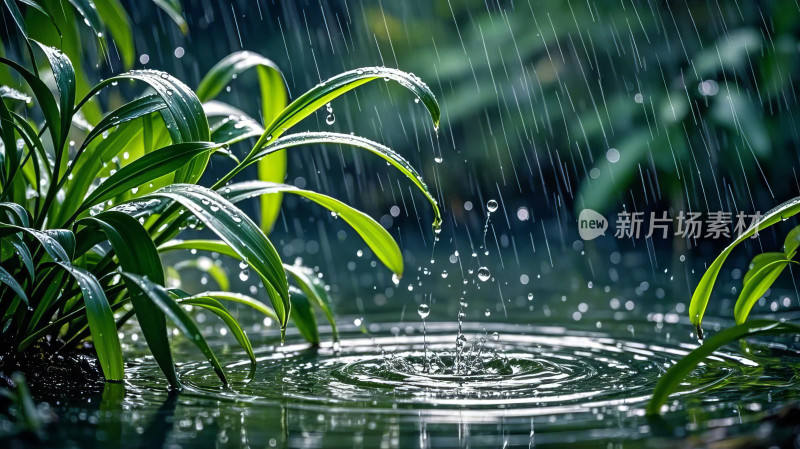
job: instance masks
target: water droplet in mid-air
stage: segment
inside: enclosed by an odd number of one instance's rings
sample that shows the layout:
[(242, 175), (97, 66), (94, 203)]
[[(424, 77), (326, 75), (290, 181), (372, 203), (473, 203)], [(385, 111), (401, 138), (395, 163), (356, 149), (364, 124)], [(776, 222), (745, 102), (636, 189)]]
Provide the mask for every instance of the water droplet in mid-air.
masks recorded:
[(496, 200), (492, 199), (487, 202), (487, 210), (491, 213), (495, 212), (498, 208), (498, 204)]
[(479, 279), (483, 282), (485, 282), (489, 280), (491, 276), (491, 274), (488, 268), (486, 267), (480, 267), (477, 274)]
[(429, 316), (430, 312), (430, 310), (429, 306), (425, 304), (421, 304), (418, 309), (418, 313), (421, 319), (425, 319)]

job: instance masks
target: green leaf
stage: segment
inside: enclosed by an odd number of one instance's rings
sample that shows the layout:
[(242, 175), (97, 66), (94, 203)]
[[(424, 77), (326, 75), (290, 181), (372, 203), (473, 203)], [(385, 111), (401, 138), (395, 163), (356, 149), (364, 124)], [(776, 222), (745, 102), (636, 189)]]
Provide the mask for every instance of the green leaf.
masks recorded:
[[(14, 0), (5, 0), (5, 4), (19, 30), (24, 38), (24, 42), (31, 58), (31, 60), (34, 60), (34, 56), (27, 29), (27, 26), (24, 18)], [(21, 2), (30, 6), (32, 2), (24, 0)], [(36, 9), (44, 12), (40, 7), (36, 6)], [(49, 16), (45, 11), (45, 15)]]
[(8, 214), (11, 219), (16, 222), (17, 225), (25, 227), (29, 227), (30, 225), (29, 216), (27, 210), (22, 206), (16, 203), (2, 202), (0, 205), (0, 210), (5, 210)]
[(104, 169), (104, 164), (113, 166), (113, 158), (125, 151), (130, 151), (135, 154), (134, 149), (141, 142), (142, 126), (135, 122), (128, 122), (122, 124), (114, 130), (110, 131), (107, 138), (101, 140), (94, 145), (90, 145), (82, 156), (72, 167), (72, 179), (68, 180), (64, 188), (66, 192), (65, 198), (57, 212), (57, 217), (53, 218), (52, 222), (57, 225), (64, 225), (70, 216), (74, 213), (84, 200), (93, 183)]
[(220, 147), (220, 145), (208, 142), (188, 142), (174, 144), (144, 155), (125, 166), (102, 182), (84, 201), (78, 211), (83, 211), (93, 206), (155, 179), (178, 170), (200, 155), (211, 152)]
[(65, 229), (45, 229), (43, 232), (56, 241), (61, 248), (63, 248), (68, 257), (68, 260), (73, 260), (76, 246), (76, 239), (75, 235), (72, 231)]
[(105, 378), (112, 381), (122, 381), (124, 377), (123, 363), (121, 345), (118, 337), (116, 324), (108, 301), (102, 287), (92, 273), (63, 262), (57, 262), (61, 267), (76, 279), (78, 285), (82, 292), (93, 343)]
[(245, 332), (238, 322), (222, 304), (209, 293), (202, 293), (202, 294), (177, 299), (181, 305), (194, 306), (200, 307), (210, 311), (216, 315), (224, 322), (241, 346), (247, 353), (252, 365), (256, 365), (256, 360), (251, 343)]
[(333, 339), (334, 343), (339, 340), (339, 335), (337, 326), (331, 309), (330, 302), (325, 286), (319, 278), (314, 274), (313, 270), (302, 266), (285, 264), (284, 267), (298, 285), (307, 298), (313, 301), (323, 312), (332, 329)]
[(414, 183), (430, 202), (434, 212), (434, 221), (433, 226), (434, 230), (439, 230), (442, 221), (438, 203), (428, 188), (426, 183), (412, 165), (401, 156), (386, 146), (362, 137), (348, 134), (321, 132), (308, 132), (289, 135), (281, 138), (250, 154), (243, 164), (247, 164), (265, 157), (279, 150), (295, 147), (300, 145), (319, 144), (341, 144), (353, 146), (364, 149), (379, 156), (396, 168)]
[(288, 105), (266, 128), (265, 132), (255, 146), (253, 152), (257, 152), (271, 140), (277, 139), (282, 133), (337, 97), (357, 87), (374, 80), (388, 79), (396, 81), (404, 87), (410, 90), (419, 98), (430, 114), (434, 127), (438, 128), (440, 116), (439, 106), (432, 92), (424, 82), (414, 75), (395, 69), (380, 67), (368, 67), (342, 73), (323, 82), (305, 93)]
[[(42, 182), (41, 180), (43, 176), (47, 184), (52, 178), (52, 172), (53, 168), (43, 144), (36, 131), (30, 123), (23, 117), (13, 112), (10, 113), (14, 118), (14, 126), (29, 149), (31, 155), (34, 159), (34, 167), (37, 192), (41, 192)], [(44, 171), (40, 175), (40, 170)]]
[(211, 130), (211, 140), (216, 143), (232, 145), (233, 144), (246, 139), (260, 136), (263, 132), (263, 128), (260, 124), (240, 110), (224, 103), (214, 101), (204, 102), (203, 107), (209, 122)]
[[(288, 283), (279, 255), (267, 237), (252, 221), (248, 216), (214, 191), (199, 186), (183, 184), (173, 184), (143, 197), (141, 201), (152, 198), (165, 198), (175, 201), (187, 209), (231, 247), (243, 261), (252, 267), (261, 277), (270, 295), (270, 299), (283, 329), (285, 328), (291, 306), (289, 302)], [(275, 291), (270, 291), (270, 285)]]
[(691, 323), (697, 327), (699, 333), (701, 323), (715, 282), (725, 260), (736, 246), (756, 233), (776, 223), (783, 221), (800, 212), (800, 197), (796, 197), (769, 211), (756, 223), (741, 234), (738, 238), (722, 251), (707, 269), (694, 291), (689, 308), (689, 316)]
[(17, 147), (16, 142), (14, 122), (13, 117), (4, 100), (0, 99), (0, 138), (2, 141), (4, 152), (0, 154), (0, 161), (2, 161), (2, 166), (0, 172), (0, 180), (4, 193), (10, 188), (12, 179), (14, 175), (19, 169), (21, 165), (20, 160), (20, 152)]
[(734, 309), (734, 314), (737, 324), (742, 324), (746, 319), (755, 304), (773, 284), (783, 271), (786, 266), (794, 261), (787, 259), (785, 253), (763, 253), (754, 257), (746, 274), (743, 281), (743, 287), (737, 300)]
[(154, 304), (158, 306), (161, 310), (180, 331), (201, 350), (224, 385), (228, 384), (222, 367), (211, 349), (193, 321), (186, 313), (170, 296), (167, 290), (143, 277), (131, 273), (121, 272), (122, 277), (127, 281), (130, 289), (139, 291), (147, 296)]
[(23, 16), (19, 8), (16, 4), (15, 0), (5, 0), (5, 4), (11, 15), (17, 27), (27, 42), (28, 38), (27, 27)]
[(223, 190), (223, 196), (227, 198), (233, 203), (249, 198), (262, 195), (283, 192), (295, 194), (309, 199), (325, 207), (348, 223), (364, 240), (382, 262), (399, 277), (403, 275), (403, 261), (402, 254), (397, 244), (389, 232), (373, 219), (367, 215), (334, 198), (315, 192), (301, 189), (290, 185), (256, 181), (251, 181), (226, 186)]
[(241, 257), (226, 243), (220, 240), (209, 240), (205, 239), (191, 240), (183, 240), (176, 239), (167, 242), (159, 246), (157, 250), (161, 253), (178, 250), (189, 250), (215, 252), (221, 254), (241, 260)]
[[(178, 250), (189, 250), (213, 252), (228, 256), (241, 261), (241, 257), (229, 246), (225, 242), (217, 240), (172, 240), (158, 247), (160, 253)], [(279, 322), (280, 321), (277, 315), (263, 303), (253, 298), (236, 293), (224, 292), (210, 292), (216, 299), (237, 302), (246, 305)]]
[(722, 346), (746, 337), (792, 333), (793, 334), (800, 333), (800, 326), (790, 323), (768, 320), (756, 320), (726, 329), (707, 339), (704, 343), (682, 358), (661, 376), (654, 390), (653, 395), (647, 406), (646, 411), (648, 415), (657, 415), (671, 394), (675, 392), (685, 377), (702, 361)]
[[(91, 0), (68, 0), (84, 19), (86, 24), (90, 26), (95, 34), (101, 41), (101, 43), (105, 43), (102, 35), (103, 29), (103, 24), (93, 1)], [(99, 3), (102, 3), (108, 0), (103, 0)]]
[(117, 0), (104, 0), (95, 3), (96, 10), (100, 18), (110, 32), (112, 36), (117, 48), (121, 54), (124, 67), (129, 68), (133, 65), (135, 58), (135, 51), (133, 35), (130, 20), (122, 4)]
[[(260, 86), (261, 100), (261, 114), (265, 125), (271, 122), (287, 106), (288, 98), (283, 76), (275, 63), (259, 54), (247, 51), (241, 51), (229, 55), (216, 64), (205, 76), (198, 87), (198, 97), (205, 102), (215, 97), (234, 77), (251, 68), (256, 68)], [(259, 179), (263, 181), (283, 182), (286, 176), (287, 162), (286, 154), (282, 152), (276, 154), (268, 161), (259, 161), (257, 165)], [(261, 197), (261, 228), (266, 233), (270, 232), (278, 216), (281, 202), (281, 194), (270, 197)], [(246, 127), (248, 132), (240, 134), (254, 137), (261, 135), (266, 131), (261, 126), (257, 127), (245, 120), (239, 120), (234, 127)], [(227, 124), (226, 128), (230, 128), (230, 120)]]
[[(107, 211), (80, 221), (79, 225), (96, 226), (105, 234), (118, 259), (120, 267), (126, 272), (145, 277), (152, 283), (164, 284), (163, 270), (159, 255), (148, 233), (136, 219), (121, 212)], [(137, 318), (150, 351), (172, 387), (179, 388), (180, 384), (175, 370), (168, 337), (164, 313), (148, 299), (147, 292), (136, 288), (130, 288), (131, 282), (126, 282)]]
[(784, 246), (784, 252), (787, 259), (793, 258), (797, 251), (798, 247), (800, 247), (800, 226), (797, 226), (790, 231), (787, 235), (785, 239)]
[[(253, 161), (258, 160), (261, 180), (268, 180), (267, 176), (271, 171), (270, 164), (280, 165), (284, 163), (283, 156), (273, 161), (266, 161), (257, 156), (271, 141), (275, 141), (282, 133), (337, 97), (361, 85), (377, 79), (390, 79), (396, 81), (413, 92), (419, 98), (429, 111), (435, 128), (438, 129), (440, 114), (439, 107), (434, 95), (425, 83), (415, 76), (395, 69), (373, 67), (354, 70), (335, 76), (313, 88), (295, 100), (285, 108), (271, 121), (247, 158), (243, 161), (243, 165), (247, 165)], [(271, 209), (264, 209), (262, 218), (264, 229), (270, 229), (277, 213), (277, 207), (273, 204)], [(433, 228), (437, 231), (441, 223), (438, 207), (434, 206), (436, 214)], [(280, 182), (283, 178), (274, 178)]]
[[(267, 58), (254, 52), (246, 51), (240, 51), (230, 54), (221, 60), (207, 72), (199, 84), (196, 92), (201, 101), (205, 102), (213, 99), (237, 76), (251, 68), (261, 67), (267, 70), (272, 70), (280, 76), (280, 70), (274, 62)], [(279, 89), (283, 89), (283, 85), (281, 85)]]
[(34, 238), (39, 241), (46, 253), (56, 262), (69, 262), (71, 258), (67, 251), (53, 235), (60, 237), (60, 234), (52, 234), (34, 229), (30, 228), (0, 223), (0, 237), (2, 237), (19, 232), (24, 232), (30, 235)]
[[(40, 107), (44, 116), (46, 125), (51, 130), (51, 137), (55, 148), (62, 148), (62, 121), (58, 106), (52, 93), (44, 82), (37, 76), (15, 62), (2, 57), (0, 57), (0, 63), (8, 66), (21, 75), (32, 91), (37, 103)], [(65, 139), (68, 129), (64, 131), (63, 139)]]
[(162, 98), (156, 95), (148, 95), (141, 98), (129, 102), (110, 113), (106, 116), (89, 132), (81, 145), (79, 151), (83, 149), (97, 137), (101, 135), (106, 131), (118, 125), (150, 114), (163, 109), (167, 107)]
[(164, 102), (167, 108), (164, 115), (164, 119), (167, 124), (167, 128), (174, 143), (209, 141), (210, 135), (207, 119), (203, 111), (202, 105), (192, 90), (181, 81), (165, 72), (153, 70), (134, 70), (107, 79), (96, 85), (79, 104), (78, 109), (100, 90), (113, 83), (128, 80), (136, 80), (144, 82), (149, 85)]
[(10, 273), (0, 266), (0, 283), (4, 284), (10, 287), (14, 292), (26, 305), (29, 304), (28, 298), (23, 288)]
[(14, 246), (16, 254), (18, 254), (26, 269), (32, 281), (35, 277), (35, 271), (33, 259), (31, 252), (28, 248), (23, 242), (19, 235), (14, 234), (8, 237), (10, 239), (12, 246)]
[(17, 0), (21, 3), (32, 8), (33, 8), (46, 16), (49, 16), (48, 12), (41, 6), (37, 3), (37, 0)]
[(216, 291), (203, 292), (199, 296), (207, 296), (219, 300), (233, 302), (245, 305), (259, 312), (273, 320), (278, 321), (278, 317), (266, 304), (251, 297), (237, 293)]
[(2, 85), (0, 88), (0, 98), (25, 102), (28, 103), (32, 101), (32, 99), (30, 96), (8, 86)]
[(180, 29), (183, 34), (188, 33), (188, 27), (182, 13), (181, 5), (179, 0), (153, 0), (153, 3), (166, 12), (169, 17)]
[[(75, 104), (76, 88), (76, 83), (75, 72), (71, 62), (65, 54), (57, 49), (43, 44), (36, 41), (31, 41), (36, 43), (44, 53), (47, 58), (53, 74), (59, 94), (59, 105), (61, 121), (61, 126), (60, 143), (57, 148), (60, 150), (66, 151), (65, 145), (72, 120), (73, 110)], [(56, 151), (57, 159), (59, 160), (60, 151)]]
[(310, 343), (314, 345), (318, 345), (320, 341), (316, 320), (311, 304), (306, 296), (304, 292), (294, 287), (291, 287), (291, 299), (292, 303), (291, 316), (293, 322), (303, 337)]

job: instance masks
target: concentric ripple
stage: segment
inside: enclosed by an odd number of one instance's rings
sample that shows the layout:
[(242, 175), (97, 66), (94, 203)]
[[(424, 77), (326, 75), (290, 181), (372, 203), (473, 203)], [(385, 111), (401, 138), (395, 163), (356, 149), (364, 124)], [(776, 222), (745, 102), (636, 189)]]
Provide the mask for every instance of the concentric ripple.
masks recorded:
[[(457, 374), (450, 370), (427, 370), (422, 335), (392, 335), (399, 327), (395, 324), (375, 326), (376, 332), (367, 336), (353, 329), (344, 331), (338, 352), (330, 343), (315, 350), (295, 339), (284, 346), (260, 347), (258, 367), (252, 377), (245, 379), (250, 367), (246, 357), (228, 364), (227, 371), (236, 379), (228, 390), (220, 392), (218, 380), (206, 363), (187, 364), (181, 367), (181, 377), (191, 390), (232, 396), (241, 401), (258, 402), (280, 401), (302, 407), (329, 407), (367, 409), (378, 412), (426, 414), (447, 417), (451, 410), (459, 410), (459, 420), (467, 413), (478, 419), (490, 419), (494, 416), (533, 416), (584, 412), (606, 407), (634, 406), (639, 411), (649, 397), (658, 378), (669, 366), (692, 349), (693, 344), (671, 345), (642, 342), (601, 332), (579, 332), (557, 327), (491, 325), (489, 332), (498, 331), (499, 339), (487, 341), (481, 369), (469, 374)], [(693, 372), (680, 394), (692, 394), (748, 377), (760, 364), (749, 358), (731, 353), (715, 355)], [(437, 357), (442, 367), (454, 364), (455, 329), (451, 324), (429, 323), (426, 339), (428, 357)], [(486, 334), (482, 326), (465, 326), (465, 335), (477, 339)]]

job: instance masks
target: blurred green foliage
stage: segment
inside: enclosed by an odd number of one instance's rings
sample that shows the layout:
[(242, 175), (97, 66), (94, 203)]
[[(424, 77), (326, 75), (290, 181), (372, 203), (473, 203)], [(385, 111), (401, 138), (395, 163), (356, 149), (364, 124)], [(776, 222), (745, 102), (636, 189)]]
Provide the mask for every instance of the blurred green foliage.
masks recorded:
[[(466, 199), (474, 201), (501, 190), (508, 201), (553, 211), (559, 207), (620, 211), (621, 206), (644, 208), (658, 204), (696, 210), (758, 209), (798, 193), (796, 184), (775, 181), (792, 178), (798, 140), (796, 87), (800, 9), (794, 1), (740, 2), (605, 2), (437, 0), (386, 1), (280, 2), (258, 2), (259, 12), (251, 11), (243, 1), (232, 0), (221, 3), (203, 2), (187, 10), (187, 17), (199, 17), (197, 27), (205, 31), (186, 46), (214, 53), (232, 45), (255, 49), (291, 69), (286, 78), (291, 90), (317, 82), (331, 72), (377, 61), (407, 70), (429, 80), (443, 101), (443, 125), (431, 154), (428, 142), (417, 142), (408, 128), (422, 125), (398, 117), (396, 100), (385, 101), (385, 90), (364, 92), (359, 100), (333, 106), (347, 118), (367, 103), (385, 104), (363, 127), (393, 146), (406, 145), (417, 148), (424, 170), (435, 171), (443, 199), (458, 216)], [(380, 195), (388, 203), (389, 193), (360, 188), (359, 195)], [(619, 150), (619, 160), (612, 163), (606, 155), (611, 148)], [(443, 166), (434, 165), (434, 156), (443, 156)], [(206, 57), (197, 55), (201, 68)]]

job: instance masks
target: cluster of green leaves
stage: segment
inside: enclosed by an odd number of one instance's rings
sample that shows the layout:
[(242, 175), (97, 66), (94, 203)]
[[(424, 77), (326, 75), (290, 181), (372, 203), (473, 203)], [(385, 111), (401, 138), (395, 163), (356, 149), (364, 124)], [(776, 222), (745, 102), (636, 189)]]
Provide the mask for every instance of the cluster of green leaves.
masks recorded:
[[(441, 92), (449, 133), (462, 155), (476, 167), (474, 185), (460, 182), (463, 172), (451, 170), (439, 174), (444, 195), (469, 197), (477, 190), (490, 191), (500, 179), (510, 183), (516, 175), (523, 186), (516, 195), (509, 188), (505, 200), (551, 207), (544, 200), (556, 191), (577, 210), (617, 211), (619, 203), (664, 204), (680, 209), (705, 203), (702, 186), (730, 183), (734, 192), (745, 191), (755, 178), (781, 179), (792, 174), (786, 159), (793, 157), (794, 127), (799, 110), (791, 105), (793, 86), (800, 72), (796, 49), (800, 39), (800, 11), (792, 0), (779, 0), (758, 4), (689, 2), (652, 4), (645, 8), (619, 8), (617, 4), (539, 0), (515, 9), (499, 1), (487, 6), (478, 1), (443, 2), (410, 0), (394, 4), (364, 3), (355, 13), (363, 16), (362, 27), (353, 29), (356, 52), (374, 52), (368, 43), (377, 42), (384, 54), (391, 52), (401, 64), (426, 79), (436, 76), (451, 87)], [(771, 183), (777, 198), (792, 194), (789, 183)], [(609, 147), (617, 148), (622, 156), (614, 164), (605, 157)], [(400, 138), (403, 130), (385, 130), (386, 139)], [(314, 64), (293, 56), (293, 65)], [(761, 15), (777, 19), (766, 26)], [(526, 175), (537, 179), (525, 187)], [(757, 202), (762, 192), (752, 192)], [(698, 16), (706, 26), (698, 26)]]
[[(0, 245), (0, 340), (4, 353), (26, 351), (47, 335), (61, 339), (66, 351), (90, 337), (106, 380), (123, 380), (123, 356), (117, 329), (134, 317), (150, 350), (171, 386), (180, 387), (167, 336), (168, 321), (200, 349), (224, 384), (227, 376), (186, 307), (205, 309), (221, 319), (255, 363), (253, 348), (243, 328), (224, 305), (231, 302), (248, 306), (278, 321), (283, 333), (290, 319), (310, 342), (319, 343), (314, 308), (320, 309), (336, 331), (325, 287), (313, 271), (300, 266), (284, 264), (267, 235), (277, 217), (281, 194), (298, 194), (330, 210), (352, 226), (381, 261), (399, 277), (403, 274), (402, 254), (392, 236), (371, 217), (331, 197), (280, 183), (285, 177), (287, 151), (311, 144), (348, 144), (379, 155), (415, 183), (433, 205), (437, 227), (441, 221), (438, 207), (422, 178), (402, 156), (380, 144), (360, 137), (331, 133), (284, 134), (315, 111), (346, 92), (371, 81), (391, 79), (412, 91), (424, 103), (436, 127), (441, 113), (432, 91), (417, 77), (398, 70), (374, 67), (348, 71), (325, 81), (289, 103), (282, 76), (275, 64), (262, 56), (248, 52), (233, 53), (210, 70), (195, 91), (165, 72), (138, 69), (103, 80), (77, 102), (76, 73), (71, 60), (62, 51), (29, 38), (19, 23), (33, 68), (0, 56), (0, 63), (15, 72), (24, 85), (3, 88), (0, 103)], [(236, 293), (211, 291), (193, 295), (167, 287), (160, 254), (175, 250), (211, 252), (237, 259), (258, 275), (270, 304)], [(232, 106), (213, 100), (233, 78), (252, 67), (257, 72), (261, 88), (263, 125)], [(140, 96), (123, 104), (90, 125), (78, 114), (93, 98), (121, 83), (142, 84), (146, 89)], [(233, 168), (210, 187), (198, 184), (212, 156), (235, 160)], [(234, 203), (253, 197), (262, 197), (259, 225), (241, 211)], [(208, 228), (218, 239), (176, 240), (186, 226)], [(261, 180), (232, 183), (232, 179), (250, 165), (257, 165)], [(255, 143), (240, 161), (229, 148), (252, 137)], [(19, 0), (21, 4), (47, 15), (37, 1)], [(18, 5), (9, 0), (5, 4), (14, 15)], [(55, 90), (43, 80), (52, 76)], [(37, 58), (46, 60), (47, 66), (37, 64)]]
[[(710, 338), (669, 369), (659, 380), (647, 410), (649, 414), (658, 414), (669, 395), (679, 387), (681, 381), (690, 373), (693, 368), (716, 350), (735, 341), (748, 337), (755, 336), (794, 333), (800, 333), (800, 326), (790, 323), (772, 320), (757, 320), (750, 322), (746, 321), (752, 309), (790, 263), (797, 263), (794, 258), (800, 245), (800, 226), (792, 229), (786, 236), (782, 252), (767, 252), (756, 255), (752, 260), (743, 279), (743, 284), (734, 307), (734, 314), (737, 325), (723, 331)], [(693, 293), (689, 308), (689, 320), (696, 328), (698, 336), (702, 338), (702, 320), (708, 305), (712, 291), (724, 262), (736, 246), (770, 226), (784, 221), (800, 212), (800, 197), (796, 197), (776, 207), (768, 212), (738, 237), (718, 255), (705, 272)]]
[[(131, 18), (119, 0), (106, 0), (99, 2), (91, 0), (3, 0), (14, 24), (20, 31), (19, 35), (22, 46), (27, 46), (27, 39), (32, 39), (60, 49), (72, 62), (76, 72), (76, 93), (81, 96), (86, 94), (93, 84), (94, 74), (83, 69), (83, 64), (97, 64), (96, 59), (100, 58), (107, 61), (119, 60), (126, 69), (131, 68), (135, 61), (136, 52)], [(188, 31), (180, 0), (152, 0), (152, 4), (156, 6), (168, 16), (180, 29), (184, 34)], [(99, 106), (91, 101), (80, 111), (90, 120), (99, 120), (101, 113)], [(0, 67), (0, 85), (13, 83), (12, 73), (6, 67)], [(4, 49), (0, 46), (0, 56), (5, 56)], [(28, 47), (28, 54), (31, 55), (32, 48)], [(94, 40), (97, 45), (90, 45)], [(142, 7), (148, 6), (143, 2)]]

